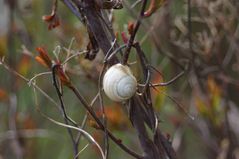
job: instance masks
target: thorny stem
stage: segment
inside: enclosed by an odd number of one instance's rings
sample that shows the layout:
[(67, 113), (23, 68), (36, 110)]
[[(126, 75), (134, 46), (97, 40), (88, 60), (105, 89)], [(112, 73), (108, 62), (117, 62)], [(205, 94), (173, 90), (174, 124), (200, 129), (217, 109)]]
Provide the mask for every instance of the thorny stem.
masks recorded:
[(134, 30), (131, 36), (130, 37), (129, 41), (128, 41), (126, 50), (123, 57), (123, 63), (124, 65), (127, 64), (127, 63), (131, 49), (132, 45), (133, 45), (136, 34), (141, 24), (141, 20), (142, 20), (144, 16), (144, 12), (146, 8), (147, 0), (144, 0), (142, 6), (140, 14), (135, 25)]

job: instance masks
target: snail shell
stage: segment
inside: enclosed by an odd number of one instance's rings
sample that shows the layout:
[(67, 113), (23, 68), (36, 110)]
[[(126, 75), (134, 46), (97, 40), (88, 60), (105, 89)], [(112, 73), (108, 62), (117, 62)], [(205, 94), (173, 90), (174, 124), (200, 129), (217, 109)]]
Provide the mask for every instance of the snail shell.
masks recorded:
[(114, 101), (121, 102), (126, 100), (130, 98), (134, 95), (136, 91), (137, 83), (136, 79), (133, 75), (129, 67), (118, 63), (110, 67), (105, 74), (103, 80), (103, 88), (105, 93), (110, 99)]

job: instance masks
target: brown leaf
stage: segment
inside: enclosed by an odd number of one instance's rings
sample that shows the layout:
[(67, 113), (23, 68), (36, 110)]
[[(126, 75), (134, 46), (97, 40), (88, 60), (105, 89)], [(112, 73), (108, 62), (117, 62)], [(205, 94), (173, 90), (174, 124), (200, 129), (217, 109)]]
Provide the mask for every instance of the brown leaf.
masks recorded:
[(152, 15), (162, 4), (165, 0), (151, 0), (150, 3), (149, 7), (144, 13), (144, 17), (148, 17)]
[(134, 31), (134, 29), (135, 27), (133, 22), (131, 21), (129, 22), (128, 23), (128, 27), (127, 27), (129, 35), (132, 35)]
[(48, 29), (51, 30), (55, 28), (60, 25), (60, 20), (58, 16), (55, 11), (52, 11), (51, 15), (44, 15), (42, 18), (44, 21), (48, 23)]
[(52, 62), (47, 52), (44, 48), (40, 47), (37, 47), (36, 50), (37, 50), (39, 54), (40, 55), (35, 57), (36, 61), (43, 65), (44, 66), (49, 67), (47, 68), (51, 68), (52, 64)]

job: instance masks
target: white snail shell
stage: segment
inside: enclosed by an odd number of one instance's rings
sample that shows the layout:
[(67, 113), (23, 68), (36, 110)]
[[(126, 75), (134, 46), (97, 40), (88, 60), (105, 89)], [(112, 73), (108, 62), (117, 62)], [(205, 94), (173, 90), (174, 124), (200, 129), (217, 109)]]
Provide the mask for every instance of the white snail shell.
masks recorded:
[(130, 98), (134, 95), (136, 91), (137, 83), (136, 79), (133, 75), (129, 67), (118, 63), (110, 67), (106, 72), (103, 79), (103, 88), (105, 93), (110, 99), (114, 101), (121, 102), (126, 100)]

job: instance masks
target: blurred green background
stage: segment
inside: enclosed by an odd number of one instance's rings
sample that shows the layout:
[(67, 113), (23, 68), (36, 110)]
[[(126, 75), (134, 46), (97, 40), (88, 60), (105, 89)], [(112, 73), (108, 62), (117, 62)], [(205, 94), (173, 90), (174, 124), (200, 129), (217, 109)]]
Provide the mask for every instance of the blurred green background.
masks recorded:
[[(192, 0), (191, 12), (192, 16), (192, 48), (195, 55), (195, 72), (189, 72), (169, 86), (152, 89), (152, 96), (155, 108), (161, 121), (160, 126), (163, 133), (168, 136), (179, 158), (186, 159), (239, 159), (239, 151), (238, 147), (239, 141), (239, 101), (238, 97), (239, 85), (238, 81), (239, 73), (239, 3), (235, 0)], [(36, 0), (0, 0), (0, 55), (4, 60), (5, 64), (29, 80), (39, 73), (50, 71), (35, 60), (37, 54), (36, 47), (44, 47), (53, 60), (57, 57), (64, 61), (68, 49), (75, 51), (75, 52), (85, 50), (89, 39), (84, 25), (72, 14), (68, 8), (59, 1), (59, 6), (57, 12), (60, 19), (60, 26), (52, 30), (48, 30), (47, 24), (42, 19), (42, 15), (50, 15), (53, 2)], [(0, 159), (13, 159), (17, 158), (32, 159), (46, 159), (51, 158), (64, 159), (73, 158), (73, 148), (66, 129), (50, 122), (37, 111), (37, 106), (45, 114), (58, 121), (63, 122), (61, 112), (49, 99), (45, 97), (26, 82), (0, 64)], [(156, 72), (152, 73), (152, 83), (167, 82), (183, 70), (174, 61), (185, 67), (191, 58), (188, 41), (188, 34), (187, 1), (181, 0), (168, 0), (151, 16), (144, 20), (137, 35), (136, 40), (140, 42), (151, 64), (160, 71), (161, 75)], [(97, 81), (102, 67), (103, 55), (101, 51), (93, 62), (85, 59), (83, 54), (73, 59), (68, 63), (67, 72), (70, 78), (87, 100), (89, 102), (94, 98), (98, 90)], [(141, 152), (136, 133), (129, 121), (125, 109), (118, 103), (114, 103), (104, 96), (109, 127), (112, 132), (128, 146), (136, 151)], [(127, 26), (129, 22), (135, 22), (141, 4), (131, 8), (135, 1), (125, 0), (123, 4), (125, 8), (113, 11), (113, 26), (119, 45), (123, 44), (121, 33), (124, 32), (128, 36)], [(81, 123), (84, 117), (85, 111), (73, 93), (64, 87), (64, 101), (68, 115), (78, 123)], [(59, 104), (50, 73), (35, 78), (34, 82), (55, 101)], [(99, 150), (93, 145), (89, 145), (86, 139), (82, 138), (80, 143), (79, 150), (87, 146), (80, 154), (80, 158), (100, 158)], [(109, 158), (117, 159), (132, 158), (110, 141), (110, 152)], [(87, 122), (86, 129), (99, 143), (103, 143), (102, 132), (94, 128)], [(136, 54), (132, 53), (130, 59), (134, 73), (139, 80), (138, 65), (133, 63), (137, 60)], [(193, 120), (181, 110), (181, 106), (196, 119)], [(94, 107), (96, 111), (100, 110), (98, 102)]]

